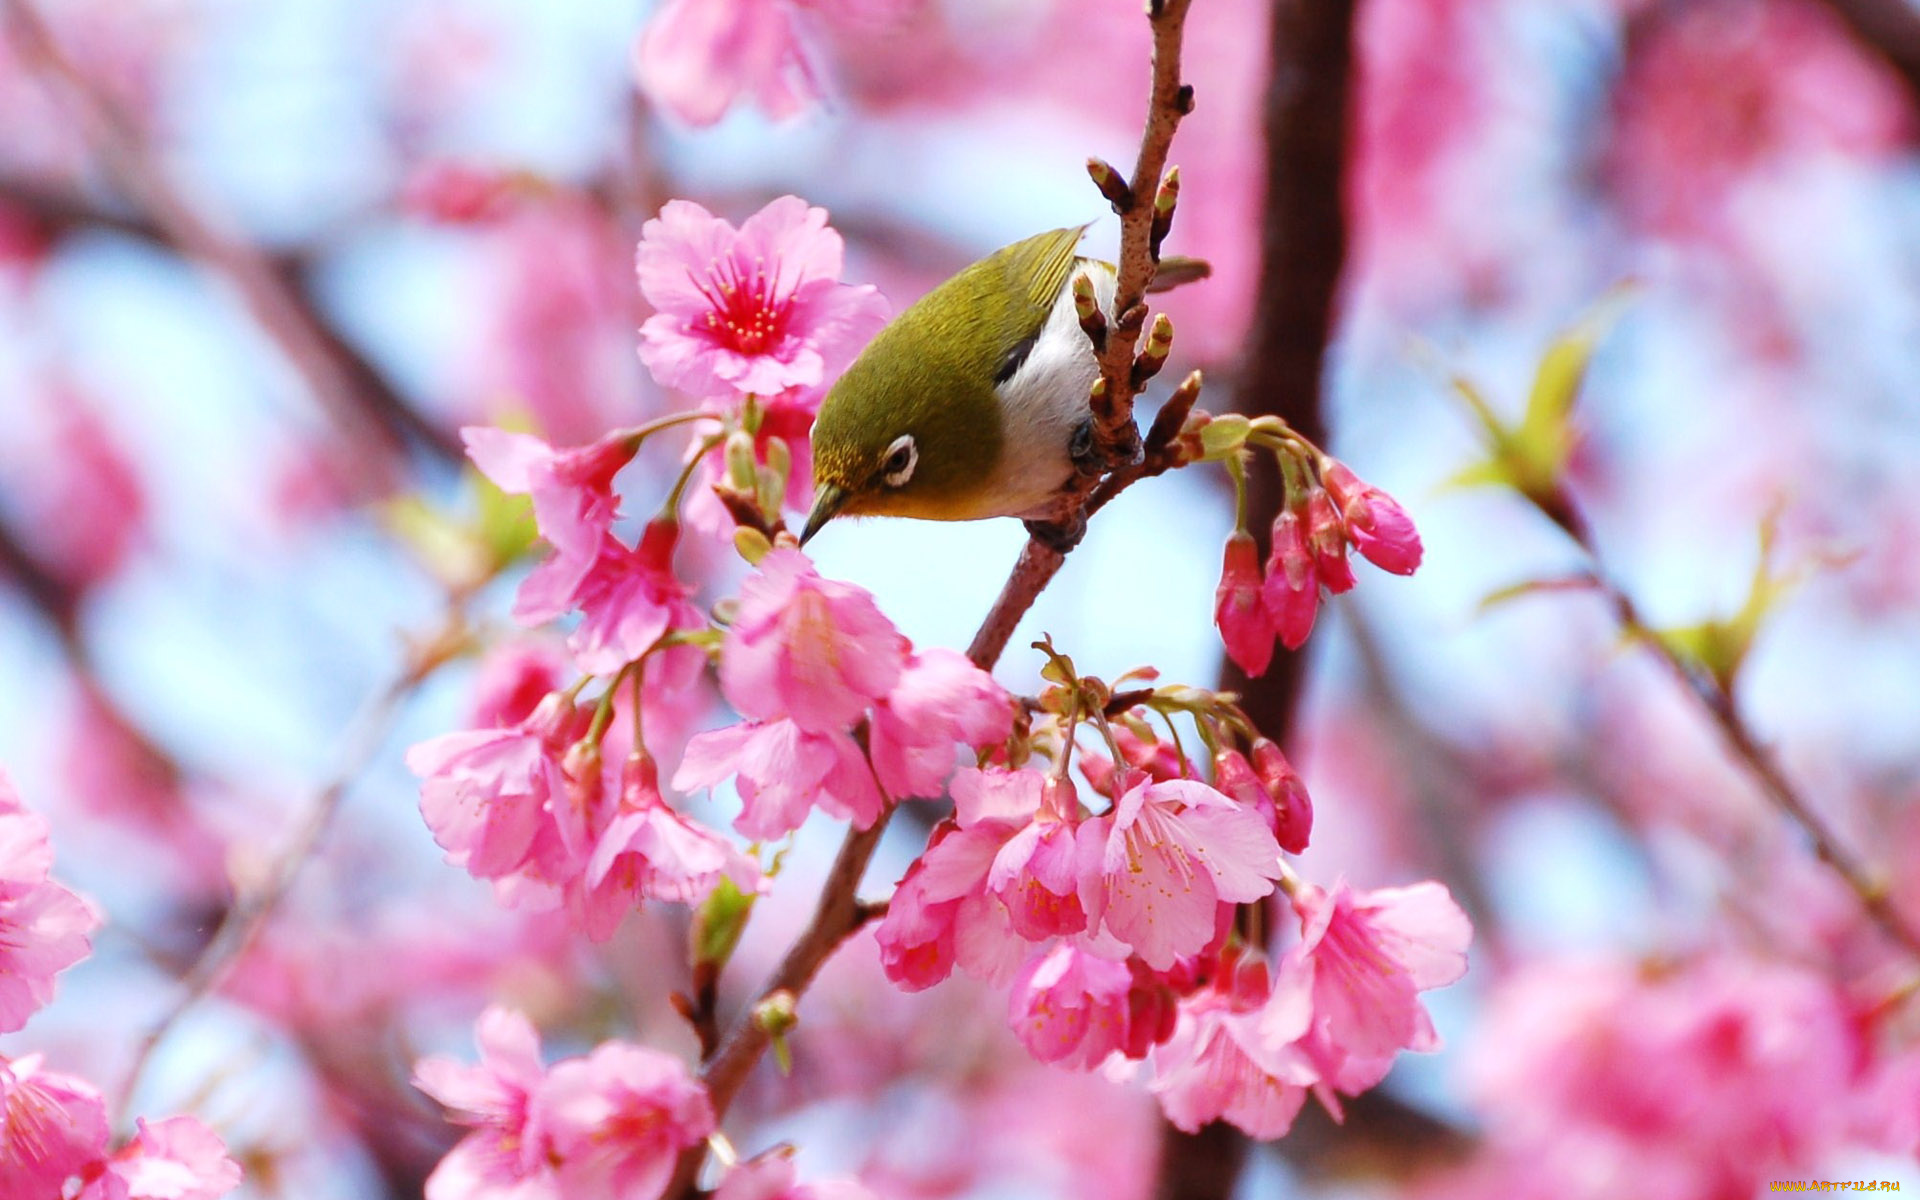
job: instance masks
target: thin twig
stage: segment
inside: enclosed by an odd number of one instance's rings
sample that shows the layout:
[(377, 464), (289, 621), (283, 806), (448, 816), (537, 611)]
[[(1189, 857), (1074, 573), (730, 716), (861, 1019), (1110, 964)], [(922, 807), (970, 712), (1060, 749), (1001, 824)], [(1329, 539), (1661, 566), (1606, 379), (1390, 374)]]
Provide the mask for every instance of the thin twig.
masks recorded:
[(1152, 33), (1152, 83), (1140, 147), (1129, 187), (1133, 201), (1120, 215), (1121, 235), (1112, 323), (1098, 355), (1107, 400), (1096, 408), (1095, 445), (1115, 464), (1131, 462), (1139, 451), (1139, 436), (1133, 418), (1133, 401), (1139, 389), (1133, 378), (1135, 347), (1145, 323), (1144, 299), (1158, 260), (1154, 235), (1157, 196), (1165, 174), (1171, 143), (1181, 119), (1193, 107), (1193, 91), (1179, 78), (1185, 19), (1192, 0), (1154, 0), (1147, 6)]
[[(1191, 0), (1152, 0), (1147, 9), (1154, 33), (1153, 96), (1134, 177), (1141, 202), (1122, 215), (1119, 297), (1123, 304), (1100, 359), (1110, 405), (1104, 412), (1096, 402), (1096, 447), (1134, 440), (1124, 462), (1129, 469), (1084, 482), (1069, 496), (1060, 525), (1043, 527), (1027, 542), (1004, 587), (970, 643), (967, 657), (983, 670), (993, 668), (1020, 621), (1059, 570), (1077, 537), (1047, 537), (1048, 530), (1081, 529), (1089, 512), (1147, 473), (1138, 460), (1139, 435), (1133, 419), (1133, 346), (1145, 321), (1141, 298), (1152, 275), (1153, 189), (1159, 183), (1177, 121), (1192, 105), (1192, 91), (1179, 82), (1181, 30)], [(830, 869), (813, 916), (771, 977), (744, 1008), (700, 1072), (717, 1118), (723, 1117), (772, 1039), (754, 1018), (761, 1003), (779, 991), (802, 996), (828, 956), (880, 908), (857, 900), (857, 888), (893, 814), (888, 808), (868, 830), (850, 829)], [(692, 1194), (706, 1150), (697, 1145), (682, 1154), (666, 1196), (683, 1197)], [(1188, 409), (1200, 386), (1196, 375), (1184, 389)]]
[(91, 82), (57, 44), (31, 0), (1, 0), (11, 38), (20, 55), (71, 110), (96, 157), (141, 212), (131, 220), (149, 219), (171, 245), (225, 277), (262, 330), (271, 336), (349, 445), (361, 492), (372, 495), (391, 490), (395, 465), (408, 439), (452, 460), (459, 457), (458, 446), (401, 400), (363, 359), (343, 353), (346, 345), (281, 271), (255, 248), (209, 222), (173, 180), (131, 116)]
[[(1812, 806), (1749, 727), (1730, 693), (1713, 675), (1688, 660), (1665, 639), (1655, 636), (1638, 637), (1708, 714), (1732, 755), (1747, 769), (1768, 801), (1804, 833), (1816, 853), (1851, 889), (1869, 918), (1891, 939), (1920, 960), (1920, 934), (1894, 906), (1886, 885)], [(1654, 628), (1643, 620), (1631, 597), (1607, 573), (1588, 522), (1571, 494), (1563, 487), (1533, 503), (1585, 551), (1591, 562), (1594, 583), (1623, 629), (1634, 634), (1649, 632)]]
[(181, 993), (139, 1042), (114, 1107), (124, 1118), (154, 1053), (188, 1012), (213, 991), (246, 950), (280, 904), (332, 824), (346, 793), (387, 739), (398, 711), (444, 657), (416, 654), (405, 669), (369, 699), (349, 724), (334, 770), (315, 794), (297, 833), (258, 888), (229, 907), (218, 928), (180, 981)]

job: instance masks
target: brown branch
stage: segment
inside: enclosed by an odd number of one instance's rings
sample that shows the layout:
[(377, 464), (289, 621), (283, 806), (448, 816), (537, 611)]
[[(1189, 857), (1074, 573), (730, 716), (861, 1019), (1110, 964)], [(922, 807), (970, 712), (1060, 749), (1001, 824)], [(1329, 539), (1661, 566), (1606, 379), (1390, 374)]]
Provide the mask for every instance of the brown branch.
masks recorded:
[(1185, 19), (1192, 0), (1149, 0), (1147, 10), (1152, 33), (1152, 83), (1139, 151), (1128, 189), (1131, 202), (1120, 209), (1121, 239), (1116, 264), (1116, 289), (1112, 323), (1097, 356), (1106, 398), (1095, 405), (1095, 447), (1109, 464), (1131, 463), (1140, 451), (1139, 435), (1133, 419), (1133, 401), (1139, 389), (1134, 380), (1134, 350), (1145, 322), (1144, 300), (1157, 265), (1156, 215), (1164, 226), (1172, 211), (1156, 203), (1165, 176), (1171, 143), (1181, 118), (1193, 108), (1193, 89), (1180, 81), (1180, 61)]
[[(1136, 203), (1122, 217), (1117, 314), (1099, 358), (1106, 391), (1094, 395), (1095, 445), (1101, 452), (1123, 447), (1125, 455), (1104, 460), (1125, 469), (1079, 481), (1064, 498), (1059, 523), (1028, 523), (1032, 533), (1002, 590), (970, 644), (968, 656), (979, 668), (992, 669), (1020, 621), (1063, 564), (1091, 512), (1148, 472), (1133, 417), (1134, 345), (1146, 319), (1141, 299), (1153, 274), (1154, 204)], [(834, 949), (880, 910), (857, 899), (857, 889), (893, 811), (888, 808), (869, 830), (849, 830), (824, 884), (814, 915), (771, 977), (743, 1010), (701, 1072), (716, 1116), (722, 1118), (772, 1039), (754, 1018), (757, 1008), (778, 992), (800, 997)], [(1179, 82), (1181, 31), (1190, 0), (1148, 0), (1154, 40), (1152, 99), (1133, 180), (1158, 186), (1177, 121), (1192, 107), (1192, 90)], [(690, 1196), (707, 1150), (697, 1145), (682, 1154), (666, 1196)], [(1198, 394), (1200, 380), (1196, 372), (1176, 395), (1180, 417), (1155, 424), (1174, 426), (1162, 441), (1173, 446), (1182, 419)], [(1178, 465), (1163, 455), (1158, 470)], [(1136, 198), (1154, 191), (1135, 187)]]
[(165, 241), (227, 279), (260, 328), (275, 342), (344, 439), (359, 490), (370, 496), (390, 491), (408, 437), (440, 454), (457, 456), (457, 446), (405, 404), (364, 360), (344, 352), (345, 344), (280, 270), (256, 249), (207, 220), (176, 184), (129, 114), (95, 86), (59, 47), (30, 0), (0, 0), (9, 34), (21, 58), (69, 108), (100, 163), (140, 211), (130, 220), (163, 232)]
[[(1820, 860), (1828, 865), (1853, 892), (1870, 920), (1913, 957), (1920, 960), (1920, 934), (1894, 906), (1884, 879), (1848, 847), (1837, 831), (1826, 823), (1751, 730), (1727, 688), (1709, 672), (1687, 659), (1663, 637), (1643, 636), (1637, 639), (1646, 645), (1709, 716), (1732, 756), (1744, 766), (1769, 802), (1801, 830)], [(1608, 576), (1589, 524), (1570, 492), (1562, 486), (1549, 495), (1533, 499), (1534, 506), (1563, 530), (1590, 558), (1594, 583), (1624, 631), (1647, 635), (1654, 628), (1643, 620), (1631, 597)]]
[[(1180, 61), (1185, 19), (1192, 0), (1148, 0), (1147, 13), (1152, 33), (1151, 83), (1148, 109), (1131, 183), (1121, 184), (1111, 167), (1094, 159), (1089, 164), (1095, 182), (1120, 217), (1121, 228), (1112, 319), (1096, 323), (1083, 319), (1101, 371), (1089, 402), (1092, 419), (1092, 460), (1101, 469), (1074, 479), (1058, 498), (1056, 520), (1028, 523), (1036, 538), (1062, 554), (1079, 540), (1092, 507), (1089, 501), (1108, 475), (1125, 471), (1139, 462), (1143, 444), (1134, 416), (1134, 400), (1158, 364), (1143, 370), (1137, 366), (1135, 349), (1147, 324), (1145, 297), (1156, 273), (1159, 243), (1172, 219), (1178, 181), (1166, 178), (1169, 149), (1180, 120), (1193, 108), (1193, 88), (1180, 81)], [(1122, 488), (1141, 476), (1135, 475), (1118, 485)]]

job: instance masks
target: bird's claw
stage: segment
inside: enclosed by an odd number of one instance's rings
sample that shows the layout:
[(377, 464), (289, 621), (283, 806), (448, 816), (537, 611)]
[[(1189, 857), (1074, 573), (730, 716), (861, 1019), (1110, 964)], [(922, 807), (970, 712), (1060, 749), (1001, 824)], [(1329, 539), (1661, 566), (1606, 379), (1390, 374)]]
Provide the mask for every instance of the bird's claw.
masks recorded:
[(1120, 468), (1130, 466), (1142, 456), (1142, 447), (1136, 430), (1124, 445), (1116, 448), (1119, 453), (1105, 454), (1096, 442), (1094, 419), (1088, 415), (1075, 428), (1069, 442), (1069, 456), (1076, 472), (1084, 478), (1097, 478)]

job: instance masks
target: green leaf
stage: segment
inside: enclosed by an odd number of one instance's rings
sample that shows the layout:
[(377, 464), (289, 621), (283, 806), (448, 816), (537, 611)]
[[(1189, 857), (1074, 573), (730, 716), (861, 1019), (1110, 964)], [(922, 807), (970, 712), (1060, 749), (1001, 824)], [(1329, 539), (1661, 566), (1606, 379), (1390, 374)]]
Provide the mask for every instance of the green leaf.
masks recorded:
[(1228, 413), (1214, 417), (1199, 431), (1204, 461), (1214, 461), (1229, 457), (1239, 452), (1244, 446), (1252, 426), (1250, 419), (1241, 414)]
[(1460, 490), (1484, 486), (1501, 486), (1518, 487), (1518, 483), (1510, 467), (1497, 458), (1489, 457), (1463, 468), (1441, 483), (1440, 490)]
[(1514, 433), (1516, 441), (1524, 448), (1535, 472), (1546, 478), (1557, 479), (1573, 447), (1572, 412), (1588, 373), (1597, 345), (1619, 319), (1629, 293), (1626, 288), (1616, 288), (1604, 297), (1572, 327), (1562, 332), (1549, 346), (1538, 366), (1523, 419)]
[(1654, 636), (1676, 653), (1708, 672), (1724, 692), (1730, 692), (1767, 619), (1818, 567), (1844, 565), (1851, 556), (1827, 554), (1813, 554), (1784, 569), (1776, 568), (1775, 555), (1781, 506), (1777, 503), (1763, 516), (1759, 531), (1759, 554), (1743, 605), (1730, 617), (1717, 617), (1689, 626), (1654, 632)]
[(1497, 446), (1509, 440), (1511, 432), (1494, 411), (1485, 396), (1473, 383), (1461, 376), (1453, 376), (1450, 380), (1451, 387), (1479, 419), (1492, 445)]

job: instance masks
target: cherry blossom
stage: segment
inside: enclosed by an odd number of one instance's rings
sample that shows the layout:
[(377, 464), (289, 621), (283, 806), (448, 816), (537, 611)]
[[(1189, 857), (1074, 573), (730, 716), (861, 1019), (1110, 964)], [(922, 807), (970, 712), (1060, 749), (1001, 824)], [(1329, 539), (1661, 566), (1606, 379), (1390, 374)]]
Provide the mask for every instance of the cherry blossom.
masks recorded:
[(444, 1058), (427, 1058), (416, 1065), (415, 1084), (453, 1111), (455, 1120), (473, 1129), (441, 1162), (427, 1183), (427, 1200), (605, 1200), (661, 1196), (677, 1152), (704, 1139), (714, 1128), (708, 1096), (679, 1060), (660, 1052), (622, 1042), (604, 1042), (587, 1055), (542, 1068), (538, 1035), (524, 1016), (506, 1009), (490, 1008), (478, 1021), (481, 1064), (472, 1067)]
[(1316, 559), (1307, 539), (1306, 526), (1301, 513), (1290, 507), (1282, 511), (1273, 523), (1263, 591), (1265, 609), (1282, 644), (1290, 650), (1299, 649), (1310, 635), (1317, 613), (1321, 587)]
[(1154, 1077), (1150, 1085), (1170, 1123), (1190, 1133), (1212, 1120), (1226, 1120), (1254, 1138), (1273, 1138), (1286, 1134), (1319, 1076), (1310, 1061), (1293, 1043), (1309, 1029), (1311, 1002), (1304, 976), (1283, 976), (1266, 998), (1204, 989), (1181, 1004), (1176, 1028), (1168, 1041), (1153, 1052)]
[(641, 357), (659, 382), (702, 398), (819, 387), (838, 374), (887, 319), (887, 304), (873, 287), (840, 284), (841, 236), (827, 227), (827, 212), (791, 195), (771, 202), (737, 228), (691, 201), (671, 200), (643, 229), (636, 260), (641, 291), (658, 311), (641, 326)]
[[(646, 525), (637, 548), (630, 549), (613, 537), (604, 538), (598, 560), (581, 582), (576, 599), (585, 616), (567, 641), (581, 670), (608, 675), (642, 656), (670, 631), (705, 628), (705, 619), (687, 597), (691, 590), (673, 574), (672, 556), (679, 528), (675, 521), (657, 520)], [(676, 646), (665, 653), (698, 658), (698, 651)]]
[(86, 958), (91, 948), (88, 935), (100, 925), (100, 918), (86, 902), (50, 878), (53, 855), (45, 819), (25, 809), (6, 774), (0, 772), (0, 1032), (16, 1031), (53, 998), (56, 974)]
[(567, 657), (556, 642), (530, 636), (507, 640), (494, 647), (482, 660), (472, 687), (468, 724), (473, 728), (514, 726), (530, 717), (541, 701), (567, 684)]
[(219, 1200), (242, 1182), (242, 1168), (231, 1158), (221, 1137), (195, 1117), (179, 1116), (155, 1122), (138, 1119), (136, 1137), (109, 1158), (101, 1175), (80, 1192), (78, 1200)]
[(706, 1093), (678, 1059), (652, 1049), (621, 1042), (598, 1045), (587, 1057), (565, 1060), (553, 1066), (533, 1097), (531, 1124), (536, 1126), (561, 1194), (571, 1200), (638, 1200), (662, 1195), (680, 1151), (703, 1141), (714, 1130), (714, 1116)]
[(794, 115), (819, 98), (819, 88), (798, 39), (791, 0), (668, 0), (635, 44), (634, 64), (637, 81), (650, 97), (690, 124), (701, 126), (715, 124), (740, 95), (748, 93), (767, 116), (776, 120)]
[(1304, 851), (1310, 838), (1313, 814), (1311, 801), (1304, 784), (1276, 743), (1263, 737), (1255, 740), (1251, 748), (1252, 762), (1234, 748), (1222, 748), (1215, 756), (1214, 787), (1260, 814), (1271, 827), (1282, 850), (1296, 855)]
[(407, 766), (423, 779), (421, 806), (426, 822), (451, 862), (484, 879), (497, 879), (524, 868), (537, 852), (557, 813), (565, 808), (567, 783), (561, 760), (567, 744), (584, 729), (584, 717), (561, 694), (548, 697), (529, 718), (512, 728), (473, 730), (446, 734), (415, 745), (406, 755)]
[(497, 1006), (484, 1012), (475, 1026), (482, 1061), (475, 1067), (440, 1057), (423, 1059), (415, 1066), (414, 1085), (451, 1110), (455, 1121), (472, 1129), (442, 1160), (426, 1182), (425, 1200), (558, 1200), (560, 1194), (546, 1168), (541, 1142), (528, 1127), (531, 1096), (544, 1078), (538, 1033), (523, 1015)]
[(619, 432), (587, 446), (557, 451), (534, 436), (478, 426), (461, 430), (469, 455), (481, 472), (505, 492), (531, 496), (538, 530), (555, 552), (522, 582), (514, 607), (514, 617), (524, 625), (537, 625), (563, 615), (578, 604), (581, 587), (601, 559), (603, 548), (620, 505), (612, 487), (615, 475), (633, 458), (637, 445), (631, 436)]
[(902, 878), (874, 935), (880, 947), (882, 965), (889, 979), (905, 990), (921, 990), (944, 979), (957, 967), (990, 982), (1005, 982), (1019, 966), (1027, 951), (1027, 943), (1015, 933), (1004, 901), (986, 885), (996, 854), (1025, 822), (991, 817), (964, 824), (950, 819), (936, 825), (926, 850)]
[(604, 941), (623, 914), (645, 898), (688, 904), (701, 900), (723, 876), (745, 891), (754, 892), (759, 882), (759, 868), (722, 836), (672, 810), (659, 791), (656, 764), (643, 752), (635, 752), (623, 764), (620, 806), (596, 842), (579, 894), (584, 909), (583, 927), (590, 937)]
[(1025, 1047), (1038, 1061), (1090, 1068), (1127, 1046), (1133, 974), (1125, 964), (1101, 958), (1064, 942), (1029, 960), (1015, 979), (1010, 990), (1009, 1023)]
[(1122, 796), (1112, 811), (1082, 824), (1079, 837), (1083, 858), (1081, 896), (1091, 925), (1102, 926), (1158, 971), (1168, 969), (1177, 958), (1199, 952), (1214, 938), (1218, 904), (1251, 902), (1270, 894), (1280, 874), (1278, 844), (1260, 817), (1207, 785), (1189, 779), (1138, 783)]
[(800, 827), (814, 806), (865, 829), (877, 820), (885, 805), (865, 756), (846, 731), (811, 732), (793, 721), (784, 719), (770, 722), (749, 722), (696, 735), (689, 743), (672, 783), (677, 790), (711, 787), (734, 775), (743, 808), (734, 825), (743, 835), (760, 840), (776, 839)]
[(1323, 472), (1323, 482), (1344, 523), (1346, 535), (1365, 558), (1381, 569), (1400, 575), (1412, 575), (1419, 565), (1422, 555), (1422, 544), (1411, 519), (1397, 501), (1381, 490), (1360, 480), (1344, 463), (1332, 460)]
[(1341, 880), (1329, 891), (1306, 882), (1297, 886), (1292, 897), (1302, 922), (1302, 940), (1289, 954), (1286, 970), (1298, 966), (1310, 981), (1314, 1022), (1308, 1049), (1323, 1080), (1350, 1095), (1377, 1084), (1400, 1049), (1423, 1051), (1438, 1048), (1439, 1040), (1417, 993), (1452, 983), (1464, 975), (1472, 925), (1442, 885), (1434, 882), (1357, 893)]
[(82, 1079), (42, 1069), (41, 1055), (29, 1055), (9, 1061), (0, 1058), (0, 1195), (11, 1197), (59, 1197), (67, 1180), (105, 1156), (109, 1128), (104, 1103), (97, 1089)]
[(1013, 730), (1013, 701), (991, 677), (957, 652), (938, 647), (917, 651), (910, 657), (893, 689), (873, 708), (870, 745), (875, 774), (893, 799), (912, 797), (937, 798), (955, 768), (955, 741), (978, 751), (1004, 741)]
[(822, 733), (849, 728), (873, 702), (887, 695), (900, 679), (909, 646), (863, 588), (819, 576), (808, 559), (797, 550), (781, 549), (769, 554), (741, 588), (738, 607), (723, 648), (720, 671), (721, 686), (730, 703), (744, 715), (762, 719), (787, 718), (807, 732)]

